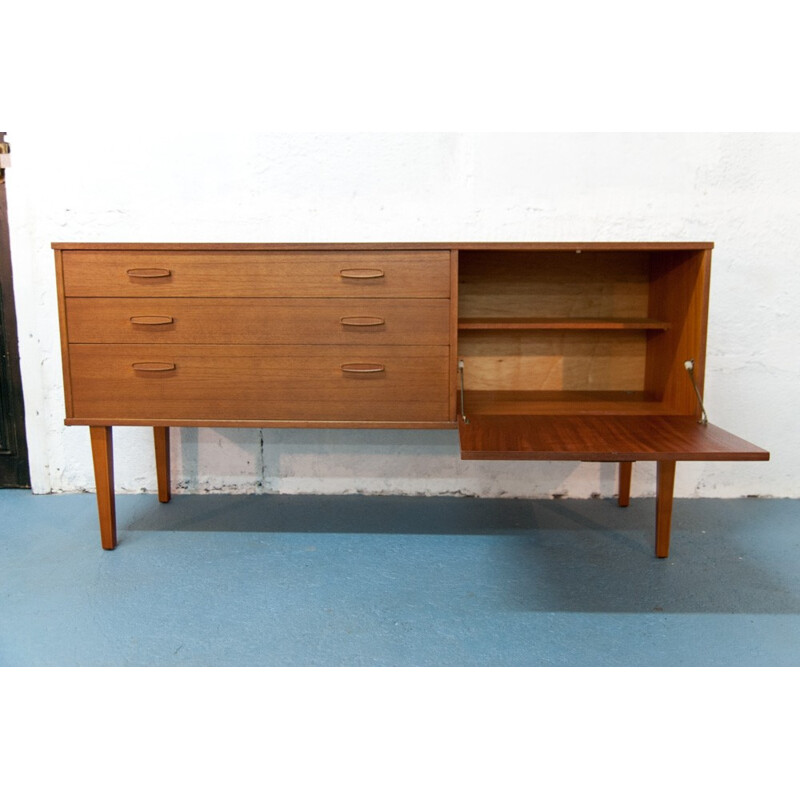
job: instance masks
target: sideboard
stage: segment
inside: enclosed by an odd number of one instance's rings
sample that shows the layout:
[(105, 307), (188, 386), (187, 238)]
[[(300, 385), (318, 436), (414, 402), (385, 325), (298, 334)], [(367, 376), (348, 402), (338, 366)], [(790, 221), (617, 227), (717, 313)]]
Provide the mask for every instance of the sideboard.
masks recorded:
[(668, 556), (676, 461), (689, 460), (767, 460), (769, 453), (707, 422), (703, 399), (712, 243), (660, 243), (501, 243), (221, 244), (54, 243), (57, 279), (67, 425), (90, 426), (102, 548), (114, 549), (117, 544), (112, 443), (114, 425), (153, 427), (159, 500), (170, 500), (169, 428), (178, 427), (458, 428), (462, 459), (618, 461), (620, 506), (628, 505), (633, 461), (657, 461), (655, 553)]

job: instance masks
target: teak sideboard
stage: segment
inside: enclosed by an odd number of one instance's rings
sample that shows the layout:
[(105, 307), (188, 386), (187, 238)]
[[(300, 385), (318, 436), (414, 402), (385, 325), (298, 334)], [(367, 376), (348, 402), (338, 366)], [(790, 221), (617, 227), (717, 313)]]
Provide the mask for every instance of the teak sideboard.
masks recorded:
[(117, 546), (111, 430), (116, 425), (153, 426), (159, 501), (170, 499), (169, 428), (178, 426), (390, 428), (458, 428), (462, 459), (618, 461), (620, 506), (629, 504), (632, 462), (657, 461), (655, 548), (657, 557), (668, 556), (675, 466), (681, 460), (767, 460), (769, 453), (709, 423), (702, 403), (712, 243), (143, 244), (55, 243), (67, 425), (90, 426), (102, 547)]

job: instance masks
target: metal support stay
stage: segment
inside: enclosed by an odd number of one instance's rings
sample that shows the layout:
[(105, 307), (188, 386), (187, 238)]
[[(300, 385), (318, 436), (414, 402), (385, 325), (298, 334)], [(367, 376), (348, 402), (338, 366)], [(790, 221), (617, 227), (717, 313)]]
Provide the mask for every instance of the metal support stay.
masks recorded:
[(708, 418), (699, 389), (696, 382), (694, 372), (694, 360), (688, 360), (684, 362), (684, 366), (688, 373), (690, 380), (695, 391), (701, 412), (701, 416), (698, 422), (704, 425), (708, 425)]
[(460, 359), (458, 362), (458, 367), (460, 383), (460, 396), (461, 416), (464, 423), (469, 425), (469, 420), (465, 413), (464, 390), (464, 361)]

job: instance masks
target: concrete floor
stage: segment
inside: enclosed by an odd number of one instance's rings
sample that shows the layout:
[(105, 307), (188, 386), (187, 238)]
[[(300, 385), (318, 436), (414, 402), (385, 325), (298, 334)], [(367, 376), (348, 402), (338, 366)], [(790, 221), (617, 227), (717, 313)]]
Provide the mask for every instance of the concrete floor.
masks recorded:
[(776, 666), (800, 665), (800, 500), (675, 500), (671, 558), (660, 561), (653, 556), (653, 499), (634, 499), (628, 509), (619, 509), (613, 500), (546, 500), (540, 501), (342, 496), (178, 496), (164, 506), (152, 495), (118, 495), (119, 547), (112, 553), (100, 549), (94, 495), (34, 496), (25, 491), (0, 491), (0, 665), (19, 666)]

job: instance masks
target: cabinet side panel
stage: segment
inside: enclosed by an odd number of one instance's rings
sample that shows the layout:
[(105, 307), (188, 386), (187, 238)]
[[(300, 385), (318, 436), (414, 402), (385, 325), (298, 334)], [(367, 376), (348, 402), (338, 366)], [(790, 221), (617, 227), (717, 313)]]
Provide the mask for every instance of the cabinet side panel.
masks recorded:
[(700, 312), (701, 316), (701, 325), (699, 334), (698, 353), (695, 366), (695, 378), (702, 398), (704, 394), (704, 386), (706, 362), (708, 320), (709, 316), (710, 293), (711, 251), (707, 250), (702, 252), (702, 285), (700, 289), (702, 296), (700, 300), (701, 306)]
[(691, 415), (698, 414), (697, 399), (688, 373), (684, 365), (686, 361), (694, 360), (696, 381), (702, 393), (704, 375), (708, 308), (710, 265), (710, 250), (657, 253), (651, 254), (651, 272), (649, 310), (649, 316), (669, 322), (668, 330), (650, 333), (648, 338), (645, 389), (654, 396), (662, 399), (665, 405), (676, 413)]
[(73, 410), (71, 384), (71, 374), (68, 341), (68, 325), (65, 300), (62, 253), (60, 250), (54, 250), (57, 296), (61, 345), (62, 365), (66, 418), (73, 417)]
[(449, 417), (451, 421), (455, 421), (457, 412), (458, 374), (458, 312), (459, 306), (458, 283), (459, 271), (458, 267), (459, 259), (459, 251), (454, 249), (450, 256), (451, 283), (450, 296), (450, 319), (449, 336), (450, 358), (449, 364), (450, 380), (450, 394)]

